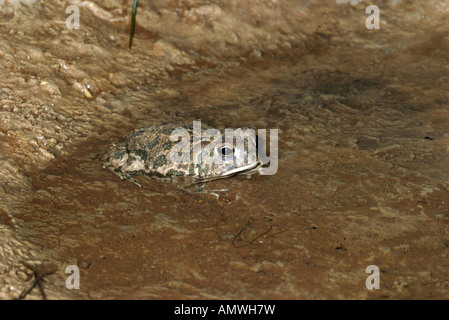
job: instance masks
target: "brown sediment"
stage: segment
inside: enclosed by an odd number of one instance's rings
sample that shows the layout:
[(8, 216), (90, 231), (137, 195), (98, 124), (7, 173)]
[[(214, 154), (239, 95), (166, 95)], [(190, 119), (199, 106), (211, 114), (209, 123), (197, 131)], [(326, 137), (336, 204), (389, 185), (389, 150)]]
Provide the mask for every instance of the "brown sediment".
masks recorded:
[[(132, 52), (127, 52), (130, 5), (119, 1), (72, 1), (26, 1), (28, 5), (14, 5), (14, 0), (0, 6), (0, 199), (0, 299), (17, 298), (33, 284), (33, 273), (22, 263), (48, 274), (42, 284), (46, 299), (98, 299), (102, 298), (201, 299), (307, 299), (320, 298), (385, 299), (427, 299), (448, 298), (449, 261), (448, 156), (449, 127), (446, 17), (449, 5), (439, 1), (395, 1), (381, 4), (381, 30), (366, 30), (366, 3), (355, 1), (254, 1), (140, 1)], [(121, 180), (102, 167), (102, 158), (108, 147), (136, 128), (166, 121), (190, 124), (197, 119), (216, 128), (252, 127), (279, 130), (279, 169), (273, 176), (236, 177), (209, 182), (208, 189), (227, 189), (218, 200), (209, 194), (189, 194), (170, 184), (139, 180), (143, 187)], [(65, 9), (69, 3), (80, 7), (81, 29), (67, 30)], [(365, 267), (376, 264), (380, 270), (381, 290), (367, 290)], [(68, 290), (65, 285), (67, 265), (80, 267), (80, 290)], [(25, 299), (42, 299), (39, 289), (28, 292)]]

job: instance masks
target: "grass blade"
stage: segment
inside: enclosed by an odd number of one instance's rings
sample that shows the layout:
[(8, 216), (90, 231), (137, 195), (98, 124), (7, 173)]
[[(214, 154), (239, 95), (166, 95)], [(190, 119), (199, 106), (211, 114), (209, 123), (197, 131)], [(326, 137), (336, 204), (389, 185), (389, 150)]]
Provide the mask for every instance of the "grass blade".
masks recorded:
[(135, 25), (137, 8), (138, 4), (138, 0), (133, 0), (132, 18), (131, 25), (129, 40), (129, 45), (128, 50), (130, 51), (131, 49), (133, 36), (134, 36)]

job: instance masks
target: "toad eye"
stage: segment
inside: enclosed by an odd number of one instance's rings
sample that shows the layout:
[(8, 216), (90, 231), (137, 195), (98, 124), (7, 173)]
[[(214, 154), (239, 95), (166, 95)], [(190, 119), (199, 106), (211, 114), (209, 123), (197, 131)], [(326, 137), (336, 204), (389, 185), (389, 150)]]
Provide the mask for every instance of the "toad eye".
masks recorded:
[(233, 154), (234, 153), (234, 149), (229, 147), (222, 147), (221, 149), (221, 153), (223, 158)]

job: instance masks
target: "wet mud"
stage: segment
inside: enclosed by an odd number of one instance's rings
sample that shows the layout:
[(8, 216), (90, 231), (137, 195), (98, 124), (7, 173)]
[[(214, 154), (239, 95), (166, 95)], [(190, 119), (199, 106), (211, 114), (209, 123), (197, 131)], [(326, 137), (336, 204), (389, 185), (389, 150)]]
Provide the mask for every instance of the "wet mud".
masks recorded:
[[(38, 287), (22, 296), (40, 275), (47, 299), (440, 299), (449, 297), (448, 162), (449, 133), (448, 52), (447, 26), (443, 22), (448, 8), (439, 1), (381, 2), (381, 30), (366, 30), (365, 2), (250, 1), (209, 3), (157, 1), (139, 6), (138, 21), (132, 52), (127, 51), (127, 36), (131, 1), (10, 2), (1, 4), (0, 55), (2, 62), (0, 85), (0, 242), (0, 299), (43, 299)], [(190, 124), (196, 119), (216, 128), (248, 127), (279, 130), (279, 167), (275, 175), (225, 178), (207, 183), (207, 189), (226, 189), (218, 198), (209, 194), (190, 194), (168, 183), (138, 179), (144, 188), (120, 179), (103, 168), (101, 159), (109, 146), (139, 126), (175, 120)], [(69, 3), (80, 7), (81, 30), (67, 30), (65, 9)], [(365, 285), (367, 265), (380, 267), (380, 290), (368, 290)], [(75, 265), (80, 268), (80, 289), (66, 289), (66, 266)]]

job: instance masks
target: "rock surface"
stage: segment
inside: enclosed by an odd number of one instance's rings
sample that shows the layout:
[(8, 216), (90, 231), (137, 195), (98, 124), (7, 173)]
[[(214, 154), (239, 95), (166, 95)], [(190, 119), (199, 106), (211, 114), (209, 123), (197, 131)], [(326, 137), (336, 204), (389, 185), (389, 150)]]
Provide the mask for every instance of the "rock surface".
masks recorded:
[[(47, 299), (149, 298), (154, 299), (279, 299), (349, 298), (354, 299), (449, 299), (449, 192), (449, 91), (447, 1), (382, 1), (380, 6), (380, 30), (366, 29), (366, 1), (219, 0), (140, 1), (132, 52), (127, 51), (131, 1), (56, 1), (0, 1), (0, 199), (0, 299), (19, 298), (34, 282), (33, 272), (46, 275), (43, 284)], [(245, 126), (279, 130), (279, 169), (275, 175), (213, 181), (210, 188), (226, 188), (230, 191), (219, 198), (187, 194), (168, 184), (142, 181), (144, 189), (120, 180), (102, 168), (101, 158), (109, 145), (139, 126), (164, 121), (186, 121), (201, 120), (216, 128)], [(67, 290), (65, 269), (71, 264), (80, 267), (80, 290)], [(368, 290), (365, 286), (369, 264), (380, 268), (380, 290)], [(67, 29), (66, 5), (76, 5), (80, 11), (80, 29)], [(36, 287), (24, 299), (42, 299)]]

